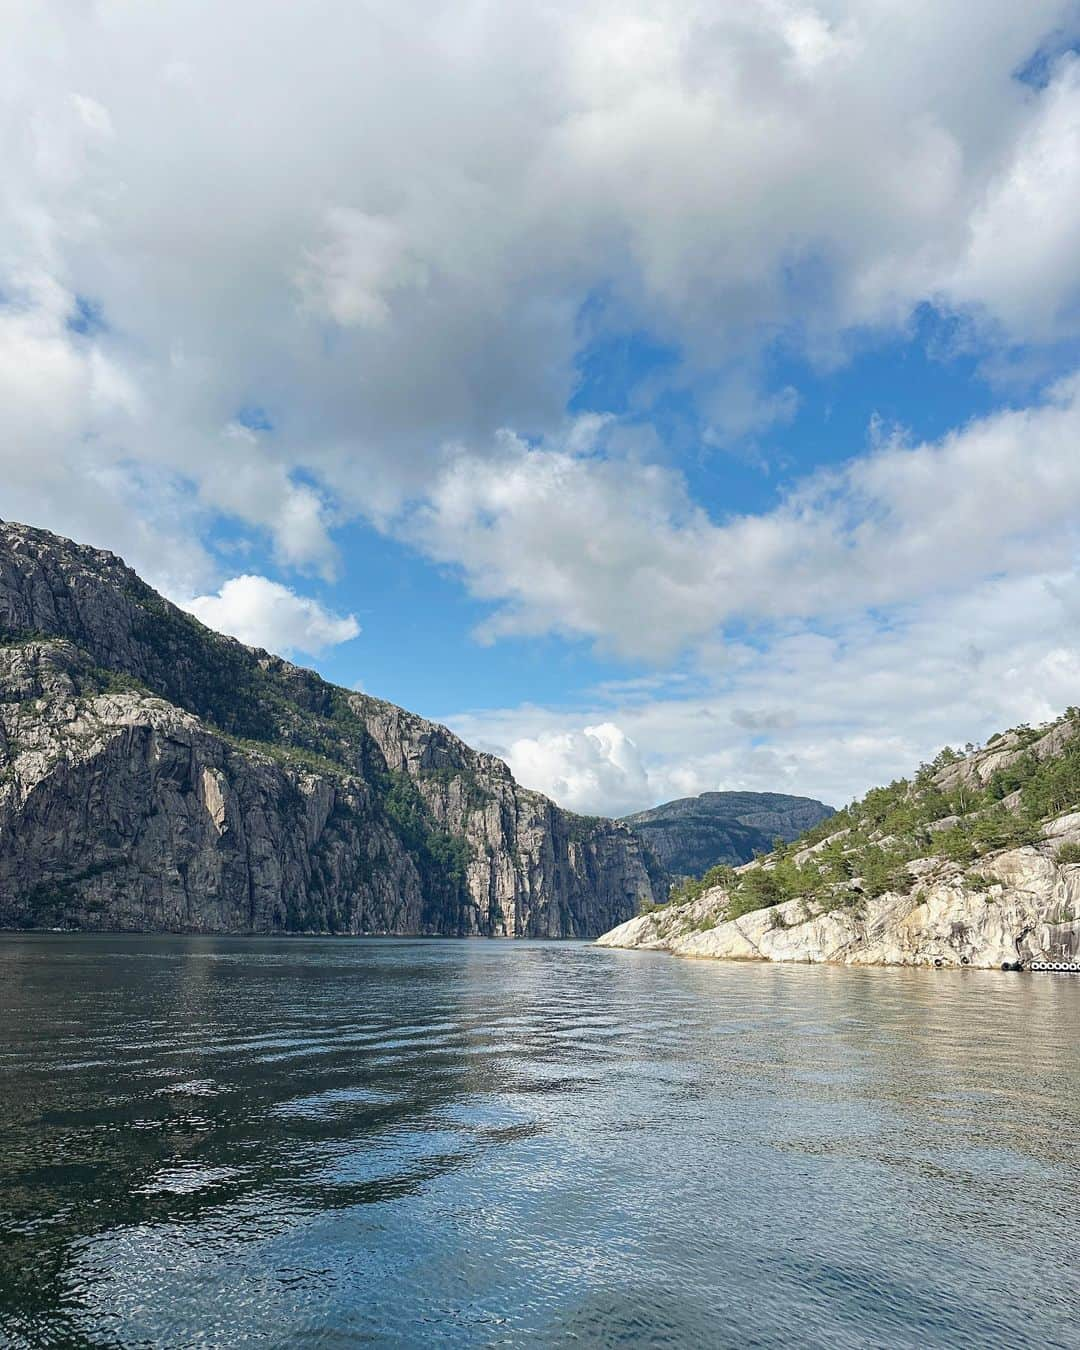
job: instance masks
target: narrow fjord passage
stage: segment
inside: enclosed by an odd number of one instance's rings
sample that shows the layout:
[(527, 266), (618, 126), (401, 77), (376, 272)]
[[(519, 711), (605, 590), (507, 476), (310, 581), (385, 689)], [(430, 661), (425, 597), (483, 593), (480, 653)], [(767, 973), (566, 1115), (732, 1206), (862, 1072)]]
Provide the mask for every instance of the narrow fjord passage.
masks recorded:
[(417, 1344), (778, 1345), (801, 1342), (837, 1346), (1074, 1345), (1076, 1148), (1080, 1124), (1080, 984), (1063, 978), (695, 963), (573, 944), (30, 935), (6, 938), (0, 956), (3, 1098), (0, 1114), (0, 1337), (13, 1346), (84, 1344), (122, 1346)]

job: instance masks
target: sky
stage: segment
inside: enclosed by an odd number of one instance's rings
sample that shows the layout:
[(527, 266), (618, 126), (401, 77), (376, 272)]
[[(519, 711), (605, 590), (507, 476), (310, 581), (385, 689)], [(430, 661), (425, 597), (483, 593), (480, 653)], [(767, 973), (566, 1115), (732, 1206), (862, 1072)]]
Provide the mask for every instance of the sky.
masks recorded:
[(448, 724), (472, 744), (504, 756), (520, 780), (575, 810), (619, 814), (710, 789), (803, 792), (837, 805), (935, 753), (1080, 703), (1080, 22), (1076, 1), (750, 0), (728, 6), (681, 0), (456, 0), (229, 0), (0, 0), (0, 513), (113, 551), (207, 624)]

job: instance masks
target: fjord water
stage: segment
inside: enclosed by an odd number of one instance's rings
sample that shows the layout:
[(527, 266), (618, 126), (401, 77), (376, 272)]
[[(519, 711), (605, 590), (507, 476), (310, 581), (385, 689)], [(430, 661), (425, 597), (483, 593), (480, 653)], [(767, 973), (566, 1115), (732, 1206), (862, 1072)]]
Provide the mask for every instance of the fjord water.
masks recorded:
[(1080, 1345), (1075, 1256), (1080, 1224), (1080, 983), (1067, 977), (711, 964), (577, 944), (25, 935), (0, 937), (0, 1206), (0, 1342), (16, 1346), (669, 1345)]

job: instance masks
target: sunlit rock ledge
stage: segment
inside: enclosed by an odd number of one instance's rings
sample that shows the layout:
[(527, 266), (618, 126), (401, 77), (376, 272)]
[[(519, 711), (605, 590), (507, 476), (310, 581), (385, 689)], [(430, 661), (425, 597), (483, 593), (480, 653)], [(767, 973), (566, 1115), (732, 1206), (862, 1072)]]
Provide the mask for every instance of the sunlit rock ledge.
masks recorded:
[(1080, 813), (1070, 813), (1044, 826), (1045, 843), (1005, 850), (978, 860), (979, 888), (973, 888), (963, 866), (936, 858), (914, 859), (908, 866), (917, 879), (910, 894), (887, 893), (852, 906), (830, 908), (799, 898), (727, 920), (722, 917), (727, 898), (722, 888), (712, 889), (687, 905), (665, 907), (623, 923), (597, 940), (600, 947), (654, 949), (694, 958), (859, 965), (999, 968), (1007, 963), (1073, 958), (1080, 949), (1080, 864), (1055, 862), (1054, 854), (1063, 844), (1080, 842)]

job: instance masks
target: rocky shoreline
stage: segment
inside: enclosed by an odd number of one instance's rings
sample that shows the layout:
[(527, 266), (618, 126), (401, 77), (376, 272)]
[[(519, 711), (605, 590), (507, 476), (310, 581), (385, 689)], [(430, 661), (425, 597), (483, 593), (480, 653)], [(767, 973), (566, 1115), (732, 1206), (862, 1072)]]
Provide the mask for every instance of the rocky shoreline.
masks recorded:
[[(1039, 961), (1073, 961), (1080, 952), (1080, 811), (1068, 811), (1040, 824), (1032, 843), (983, 851), (975, 861), (962, 862), (934, 853), (932, 841), (957, 828), (954, 814), (931, 823), (926, 832), (931, 843), (926, 854), (902, 862), (903, 884), (873, 895), (857, 875), (826, 890), (731, 915), (738, 877), (780, 865), (773, 856), (736, 870), (728, 885), (712, 886), (685, 903), (664, 905), (618, 926), (597, 940), (603, 947), (660, 950), (682, 956), (713, 959), (884, 966), (1007, 968)], [(1062, 721), (1039, 735), (1009, 733), (990, 746), (942, 767), (924, 790), (977, 793), (1023, 759), (1024, 766), (1051, 764), (1076, 743), (1073, 723)], [(843, 862), (849, 827), (795, 852), (792, 863), (799, 868), (828, 849)], [(998, 814), (1023, 810), (1022, 791), (1006, 795)], [(985, 807), (972, 812), (973, 823), (986, 816)]]

